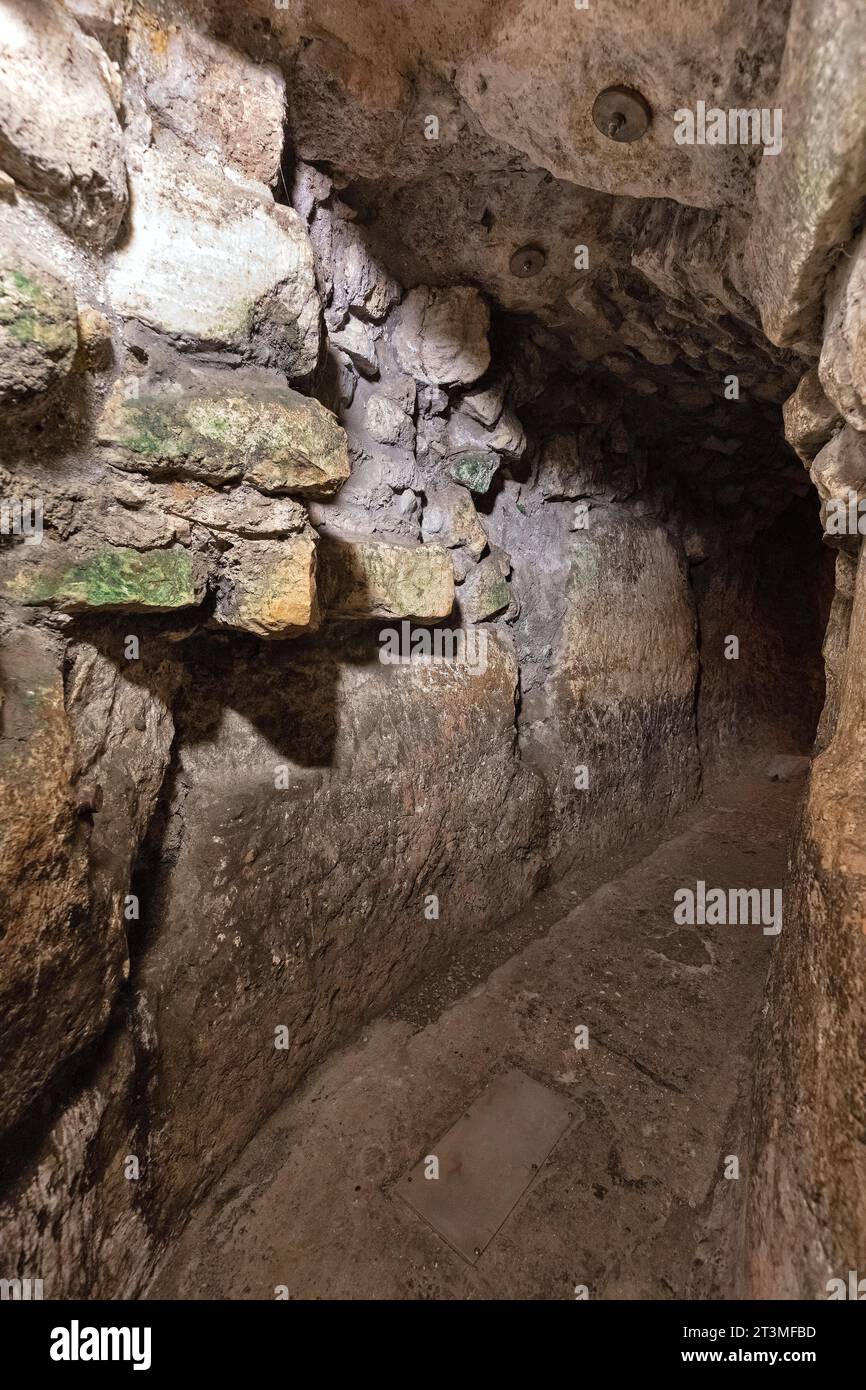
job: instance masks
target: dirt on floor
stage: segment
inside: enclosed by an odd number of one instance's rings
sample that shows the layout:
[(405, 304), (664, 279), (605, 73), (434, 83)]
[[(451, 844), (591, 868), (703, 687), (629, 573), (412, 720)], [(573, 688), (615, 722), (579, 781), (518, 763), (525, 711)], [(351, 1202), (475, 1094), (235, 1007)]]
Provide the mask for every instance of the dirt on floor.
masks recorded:
[[(771, 782), (762, 770), (711, 792), (658, 843), (632, 847), (607, 865), (608, 879), (588, 883), (585, 871), (561, 881), (495, 933), (486, 935), (315, 1071), (275, 1114), (199, 1209), (149, 1293), (163, 1298), (519, 1299), (734, 1297), (746, 1162), (743, 1139), (751, 1071), (751, 1044), (774, 937), (755, 925), (677, 925), (673, 893), (680, 888), (780, 888), (784, 882), (787, 838), (803, 782)], [(464, 1115), (482, 1118), (492, 1082), (515, 1071), (566, 1103), (564, 1128), (516, 1194), (500, 1177), (511, 1146), (507, 1105), (482, 1137), (491, 1186), (502, 1182), (501, 1222), (478, 1254), (462, 1255), (404, 1199), (406, 1178), (418, 1161), (454, 1146), (443, 1138)], [(470, 1173), (476, 1187), (488, 1174)]]

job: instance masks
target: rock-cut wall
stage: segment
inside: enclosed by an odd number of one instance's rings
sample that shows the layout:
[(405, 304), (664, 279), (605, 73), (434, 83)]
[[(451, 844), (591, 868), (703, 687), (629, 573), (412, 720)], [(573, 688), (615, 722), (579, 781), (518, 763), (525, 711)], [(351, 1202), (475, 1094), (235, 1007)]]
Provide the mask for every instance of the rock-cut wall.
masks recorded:
[[(340, 42), (300, 34), (280, 65), (257, 18), (246, 52), (169, 5), (107, 0), (0, 0), (0, 561), (2, 701), (0, 855), (4, 883), (0, 959), (0, 1247), (18, 1275), (43, 1278), (47, 1297), (137, 1295), (196, 1200), (315, 1061), (468, 938), (520, 908), (550, 875), (638, 840), (697, 797), (718, 719), (738, 731), (727, 748), (801, 747), (821, 681), (806, 642), (807, 691), (794, 708), (774, 698), (788, 667), (768, 660), (759, 683), (766, 718), (749, 719), (750, 688), (717, 665), (729, 607), (739, 606), (757, 649), (773, 626), (758, 598), (768, 566), (738, 578), (725, 513), (746, 491), (730, 482), (732, 452), (748, 453), (751, 415), (733, 442), (717, 439), (719, 402), (692, 374), (722, 317), (726, 347), (760, 365), (753, 327), (734, 319), (743, 302), (719, 274), (699, 303), (674, 275), (680, 235), (704, 246), (707, 278), (727, 233), (715, 224), (706, 162), (688, 173), (699, 214), (654, 198), (633, 267), (603, 271), (597, 295), (559, 292), (571, 265), (575, 190), (486, 134), (451, 91), (437, 197), (443, 212), (427, 242), (386, 255), (383, 228), (332, 161), (336, 143), (363, 183), (392, 158), (415, 173), (433, 153), (402, 111), (407, 82), (356, 62)], [(544, 329), (503, 269), (485, 276), (477, 241), (452, 230), (471, 203), (475, 234), (506, 218), (513, 175), (527, 218), (540, 198), (560, 217), (569, 252), (552, 258)], [(734, 547), (741, 556), (790, 499), (791, 458), (773, 455), (769, 504), (761, 477)], [(712, 501), (694, 524), (658, 425), (692, 429), (682, 452), (706, 467)], [(554, 330), (565, 311), (580, 328), (588, 376), (563, 373), (575, 353)], [(646, 430), (641, 410), (675, 360), (673, 395)], [(620, 218), (607, 191), (584, 199), (594, 218)], [(631, 193), (663, 192), (665, 168), (654, 163)], [(483, 206), (464, 193), (477, 185), (465, 159), (486, 162)], [(789, 364), (755, 408), (765, 428)], [(640, 357), (636, 391), (621, 378)], [(851, 717), (841, 675), (840, 722)]]

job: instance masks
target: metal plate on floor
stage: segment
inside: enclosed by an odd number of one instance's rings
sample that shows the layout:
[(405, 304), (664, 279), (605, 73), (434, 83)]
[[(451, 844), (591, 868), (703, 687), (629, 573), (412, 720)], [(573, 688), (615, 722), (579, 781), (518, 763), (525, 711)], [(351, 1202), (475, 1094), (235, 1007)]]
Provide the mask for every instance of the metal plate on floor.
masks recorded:
[[(394, 1191), (462, 1256), (473, 1264), (498, 1231), (572, 1119), (567, 1101), (520, 1071), (513, 1070), (496, 1077), (465, 1114), (439, 1140), (431, 1144), (427, 1155), (396, 1186)], [(435, 1168), (428, 1160), (438, 1158), (438, 1178), (424, 1176)]]

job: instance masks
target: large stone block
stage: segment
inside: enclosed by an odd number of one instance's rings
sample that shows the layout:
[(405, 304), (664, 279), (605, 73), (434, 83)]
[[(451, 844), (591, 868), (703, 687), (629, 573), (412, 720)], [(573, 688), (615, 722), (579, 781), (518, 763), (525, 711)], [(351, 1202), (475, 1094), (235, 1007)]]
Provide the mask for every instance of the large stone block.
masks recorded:
[(319, 306), (312, 250), (304, 223), (292, 209), (276, 204), (264, 185), (227, 179), (211, 166), (152, 148), (140, 153), (130, 168), (132, 199), (131, 232), (108, 277), (108, 290), (116, 309), (185, 345), (227, 351), (276, 367), (295, 379), (309, 374), (316, 365), (319, 345)]
[(866, 237), (862, 236), (850, 257), (841, 261), (827, 296), (824, 339), (819, 366), (820, 381), (826, 394), (849, 425), (860, 431), (866, 431)]
[(450, 616), (454, 601), (454, 573), (449, 553), (439, 545), (403, 546), (362, 538), (354, 539), (324, 536), (320, 546), (322, 604), (328, 615), (360, 619), (372, 617), (397, 618), (415, 618), (421, 621), (436, 621)]
[(469, 571), (459, 591), (460, 615), (469, 622), (482, 622), (504, 612), (510, 605), (512, 596), (508, 578), (510, 571), (510, 558), (500, 551), (495, 550)]
[(0, 7), (0, 166), (23, 187), (44, 201), (63, 228), (103, 249), (114, 241), (128, 203), (121, 127), (112, 101), (117, 79), (100, 45), (82, 33), (63, 6), (52, 0), (4, 0)]
[(802, 378), (795, 391), (782, 406), (786, 439), (805, 462), (809, 462), (842, 422), (841, 417), (833, 404), (827, 398), (822, 387), (817, 369), (813, 368)]
[(144, 551), (118, 546), (106, 545), (89, 552), (77, 553), (60, 544), (44, 543), (39, 546), (21, 546), (7, 558), (2, 583), (2, 596), (24, 605), (44, 605), (70, 612), (90, 610), (141, 612), (169, 611), (198, 604), (205, 593), (205, 563), (203, 558), (181, 547)]
[(448, 487), (431, 491), (423, 514), (422, 527), (422, 538), (427, 543), (438, 543), (449, 548), (465, 548), (475, 561), (479, 559), (487, 546), (487, 535), (477, 513), (471, 496), (465, 489), (458, 487)]
[(269, 186), (278, 176), (284, 136), (285, 80), (274, 65), (255, 61), (185, 24), (161, 24), (152, 14), (136, 17), (129, 30), (130, 60), (142, 74), (148, 106), (158, 122), (197, 153), (221, 166), (229, 165), (248, 178)]
[(167, 486), (156, 483), (157, 495), (147, 494), (168, 512), (198, 524), (217, 535), (225, 534), (260, 540), (288, 536), (304, 530), (307, 519), (304, 507), (290, 498), (264, 496), (251, 487), (243, 486), (229, 490), (220, 490), (195, 483), (176, 483)]
[(821, 448), (811, 464), (810, 473), (823, 502), (833, 498), (847, 502), (849, 492), (862, 492), (866, 484), (866, 436), (846, 426)]
[(752, 297), (759, 307), (765, 332), (774, 344), (814, 344), (818, 338), (825, 280), (839, 247), (851, 237), (861, 213), (866, 169), (866, 98), (862, 77), (866, 54), (866, 12), (859, 0), (793, 0), (780, 79), (772, 104), (782, 110), (784, 123), (782, 154), (762, 160), (755, 185), (755, 208), (746, 248), (746, 262)]
[(98, 427), (98, 440), (108, 447), (111, 460), (120, 467), (157, 476), (189, 477), (213, 483), (245, 480), (264, 492), (326, 497), (333, 495), (350, 474), (345, 434), (332, 414), (316, 400), (289, 389), (234, 387), (231, 376), (213, 373), (206, 385), (187, 391), (136, 390), (137, 383), (120, 380), (112, 392)]

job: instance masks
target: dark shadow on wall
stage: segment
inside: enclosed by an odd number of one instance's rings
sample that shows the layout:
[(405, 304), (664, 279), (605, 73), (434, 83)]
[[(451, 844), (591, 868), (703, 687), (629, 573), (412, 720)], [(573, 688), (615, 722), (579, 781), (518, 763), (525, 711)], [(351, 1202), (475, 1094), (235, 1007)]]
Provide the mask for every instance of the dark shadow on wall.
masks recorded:
[[(711, 557), (690, 570), (701, 639), (701, 670), (697, 710), (698, 737), (704, 774), (709, 779), (724, 776), (749, 755), (763, 753), (809, 754), (824, 700), (825, 683), (821, 647), (832, 597), (834, 553), (822, 544), (817, 499), (812, 495), (795, 501), (769, 529), (756, 534), (747, 547), (733, 545), (725, 555)], [(731, 638), (737, 638), (738, 656), (725, 656), (734, 649)]]

